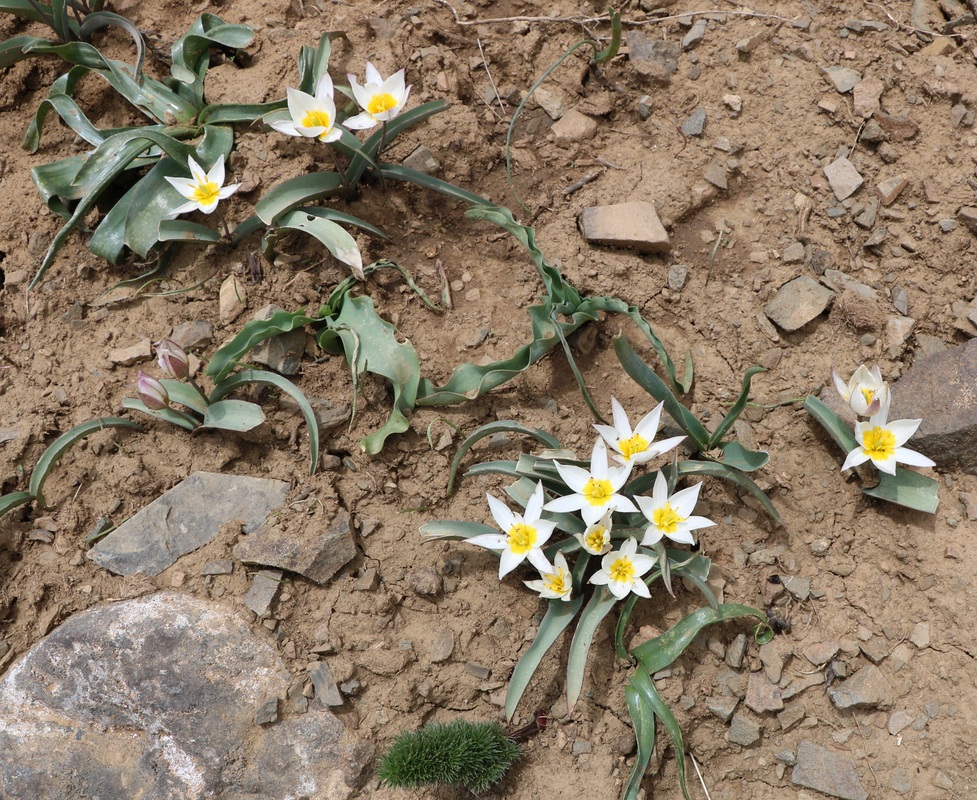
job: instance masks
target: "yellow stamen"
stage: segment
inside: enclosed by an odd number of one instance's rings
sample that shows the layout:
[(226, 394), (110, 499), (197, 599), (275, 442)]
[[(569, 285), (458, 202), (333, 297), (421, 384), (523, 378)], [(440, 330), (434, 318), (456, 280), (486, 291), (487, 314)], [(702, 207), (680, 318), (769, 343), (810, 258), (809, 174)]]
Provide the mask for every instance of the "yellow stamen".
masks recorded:
[(871, 389), (867, 388), (862, 388), (861, 391), (867, 405), (871, 404), (873, 400), (875, 395), (875, 391)]
[(877, 426), (863, 433), (863, 450), (872, 460), (887, 460), (894, 455), (896, 447), (896, 437), (890, 430)]
[(586, 546), (595, 552), (601, 551), (604, 548), (606, 529), (602, 526), (598, 526), (585, 537)]
[(583, 488), (582, 493), (589, 503), (593, 506), (602, 506), (607, 504), (614, 491), (611, 482), (605, 479), (601, 480), (591, 477)]
[(609, 576), (613, 581), (629, 583), (633, 582), (635, 575), (635, 571), (632, 560), (626, 556), (622, 555), (615, 561), (612, 564), (608, 571)]
[(372, 115), (376, 115), (390, 110), (396, 107), (397, 103), (396, 99), (389, 93), (379, 93), (372, 96), (367, 105), (367, 111)]
[(330, 116), (324, 110), (316, 109), (307, 112), (303, 118), (301, 124), (305, 128), (316, 128), (320, 127), (328, 129), (331, 124)]
[(669, 534), (674, 534), (681, 523), (685, 522), (686, 518), (679, 515), (675, 509), (667, 501), (663, 508), (656, 509), (653, 513), (653, 521), (655, 525), (662, 533)]
[(543, 581), (544, 587), (551, 592), (558, 594), (565, 594), (567, 590), (567, 573), (558, 567), (556, 572), (548, 575), (544, 576)]
[(643, 452), (647, 450), (649, 443), (646, 439), (638, 434), (635, 434), (627, 439), (620, 440), (618, 444), (621, 452), (625, 459), (630, 460), (635, 455)]
[(216, 182), (204, 179), (196, 184), (190, 199), (202, 206), (212, 205), (218, 198), (220, 188)]
[(537, 532), (535, 528), (524, 523), (517, 523), (511, 527), (508, 533), (508, 542), (509, 548), (515, 555), (523, 555), (527, 553), (535, 546), (537, 539)]

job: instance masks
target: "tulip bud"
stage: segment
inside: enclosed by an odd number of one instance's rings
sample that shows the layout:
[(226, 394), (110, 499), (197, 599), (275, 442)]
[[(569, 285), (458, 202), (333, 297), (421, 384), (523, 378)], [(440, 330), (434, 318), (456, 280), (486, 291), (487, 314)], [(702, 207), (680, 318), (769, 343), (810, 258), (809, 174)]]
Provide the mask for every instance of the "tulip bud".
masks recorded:
[(169, 397), (167, 391), (160, 381), (141, 371), (139, 371), (137, 381), (137, 393), (141, 401), (149, 408), (153, 410), (160, 410), (169, 406)]
[(189, 359), (184, 349), (170, 339), (165, 338), (154, 345), (157, 357), (157, 363), (165, 375), (177, 380), (185, 380), (189, 374)]

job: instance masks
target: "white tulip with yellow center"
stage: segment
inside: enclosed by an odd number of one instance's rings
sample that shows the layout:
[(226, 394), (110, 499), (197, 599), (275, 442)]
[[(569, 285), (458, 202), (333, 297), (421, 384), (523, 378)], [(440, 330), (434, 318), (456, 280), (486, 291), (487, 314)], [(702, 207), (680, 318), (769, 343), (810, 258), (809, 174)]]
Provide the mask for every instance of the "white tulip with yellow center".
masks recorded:
[(654, 444), (654, 438), (658, 431), (663, 402), (650, 412), (632, 429), (627, 414), (619, 402), (612, 396), (611, 401), (614, 426), (594, 425), (599, 434), (614, 451), (613, 457), (621, 463), (632, 462), (638, 464), (645, 463), (675, 448), (686, 436), (673, 437)]
[(622, 599), (632, 592), (642, 597), (649, 598), (651, 593), (641, 577), (655, 566), (657, 559), (637, 553), (638, 542), (632, 537), (622, 544), (620, 550), (610, 552), (603, 557), (601, 569), (592, 576), (589, 582), (596, 585), (606, 585), (615, 598)]
[(527, 559), (543, 574), (553, 572), (553, 567), (541, 549), (553, 533), (555, 522), (540, 519), (544, 498), (543, 485), (539, 482), (526, 507), (524, 516), (514, 513), (503, 503), (492, 495), (486, 495), (493, 518), (504, 534), (484, 534), (467, 539), (468, 543), (487, 548), (501, 553), (499, 576), (500, 580)]
[(855, 436), (858, 446), (849, 453), (842, 467), (843, 471), (871, 460), (880, 471), (892, 475), (896, 474), (896, 464), (900, 463), (913, 466), (932, 467), (937, 466), (931, 459), (915, 451), (902, 446), (916, 431), (921, 423), (921, 419), (886, 422), (889, 409), (888, 397), (877, 412), (866, 422), (858, 422), (855, 426)]
[(545, 510), (560, 512), (580, 511), (581, 517), (588, 526), (597, 523), (602, 517), (615, 511), (634, 512), (638, 510), (631, 500), (618, 493), (629, 477), (634, 462), (628, 462), (622, 467), (609, 467), (607, 449), (603, 439), (598, 438), (594, 447), (589, 471), (577, 466), (554, 463), (562, 479), (574, 494), (556, 498), (544, 506)]
[(889, 399), (889, 386), (883, 381), (878, 365), (874, 365), (870, 371), (864, 364), (857, 368), (846, 384), (841, 377), (832, 367), (832, 376), (835, 386), (839, 393), (857, 415), (862, 416), (871, 416), (876, 413), (883, 404), (887, 404)]
[(354, 75), (349, 74), (350, 88), (356, 101), (363, 110), (362, 113), (344, 121), (343, 126), (355, 130), (364, 130), (391, 120), (399, 114), (406, 104), (411, 87), (405, 85), (405, 70), (401, 69), (385, 80), (371, 63), (366, 63), (366, 84), (361, 86)]
[(197, 210), (209, 215), (217, 208), (218, 202), (231, 196), (237, 189), (239, 184), (224, 187), (225, 174), (224, 157), (220, 157), (207, 173), (192, 157), (188, 156), (188, 162), (191, 178), (175, 178), (167, 176), (165, 178), (188, 202), (174, 209), (171, 213), (172, 217)]
[(598, 521), (589, 525), (583, 533), (574, 535), (586, 552), (592, 555), (603, 555), (610, 551), (611, 545), (612, 513), (608, 512)]
[(336, 119), (333, 82), (327, 72), (319, 80), (314, 96), (290, 87), (287, 88), (287, 117), (268, 117), (269, 126), (285, 135), (313, 138), (325, 143), (336, 141), (342, 136), (342, 130), (335, 125)]
[(667, 483), (663, 473), (659, 470), (653, 489), (652, 497), (640, 496), (634, 497), (650, 524), (646, 529), (641, 542), (642, 546), (651, 546), (659, 542), (664, 536), (676, 542), (687, 544), (695, 544), (691, 531), (715, 525), (713, 521), (701, 516), (692, 516), (701, 486), (697, 484), (669, 495)]
[(540, 597), (544, 599), (558, 599), (564, 601), (570, 601), (572, 592), (572, 577), (563, 553), (558, 552), (554, 559), (554, 563), (548, 571), (540, 569), (541, 579), (533, 581), (524, 581), (525, 585), (530, 589), (539, 593)]

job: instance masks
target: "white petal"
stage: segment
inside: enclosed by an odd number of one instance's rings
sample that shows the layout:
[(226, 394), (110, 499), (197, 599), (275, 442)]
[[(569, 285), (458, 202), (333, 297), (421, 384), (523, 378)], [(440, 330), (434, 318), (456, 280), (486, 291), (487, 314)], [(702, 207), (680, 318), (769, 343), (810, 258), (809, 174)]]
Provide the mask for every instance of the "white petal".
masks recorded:
[(188, 156), (188, 164), (193, 180), (198, 184), (206, 182), (206, 173), (198, 163), (194, 160), (192, 156)]
[(635, 555), (638, 545), (637, 540), (630, 536), (620, 547), (619, 552), (630, 557)]
[(609, 469), (606, 446), (602, 438), (598, 438), (593, 448), (591, 460), (591, 475), (598, 480), (606, 480), (608, 477), (608, 469)]
[(609, 580), (607, 585), (612, 594), (619, 599), (625, 598), (632, 591), (632, 584), (629, 582), (625, 582)]
[(383, 79), (379, 72), (369, 60), (366, 64), (365, 69), (366, 83), (368, 84), (383, 85)]
[(843, 471), (863, 463), (869, 460), (869, 457), (861, 446), (857, 447), (849, 453), (841, 469)]
[(350, 84), (350, 89), (357, 103), (364, 109), (368, 106), (372, 93), (359, 84), (355, 76), (349, 73), (348, 77)]
[(585, 498), (579, 494), (573, 494), (553, 499), (544, 505), (544, 510), (559, 512), (570, 512), (580, 510), (587, 502)]
[(220, 156), (207, 174), (207, 179), (215, 183), (219, 186), (223, 186), (225, 179), (225, 168), (224, 157)]
[(662, 508), (668, 500), (668, 490), (667, 481), (662, 470), (659, 470), (656, 477), (655, 483), (653, 488), (652, 497), (655, 504), (655, 508)]
[(619, 438), (628, 438), (632, 435), (632, 431), (628, 417), (625, 411), (616, 398), (611, 397), (612, 414), (614, 426)]
[(565, 556), (562, 552), (557, 552), (554, 558), (554, 570), (561, 570), (566, 573), (569, 573), (569, 571)]
[(679, 528), (674, 533), (666, 533), (665, 535), (674, 542), (691, 545), (696, 544), (690, 531)]
[(916, 419), (914, 420), (898, 420), (887, 423), (886, 428), (895, 435), (896, 442), (896, 446), (900, 447), (916, 432), (922, 420)]
[(172, 218), (187, 213), (198, 210), (199, 206), (196, 202), (190, 201), (179, 206), (170, 212)]
[(537, 546), (541, 547), (551, 538), (556, 524), (553, 522), (542, 520), (537, 520), (534, 524), (537, 534)]
[(495, 497), (487, 494), (486, 497), (491, 513), (496, 523), (506, 535), (512, 527), (519, 522), (519, 521), (510, 509), (501, 501)]
[(402, 105), (406, 97), (407, 90), (405, 82), (405, 69), (401, 69), (390, 76), (387, 80), (382, 82), (382, 91), (390, 93), (397, 101), (398, 105)]
[(500, 551), (507, 548), (508, 541), (507, 537), (500, 534), (483, 534), (464, 540), (468, 543), (496, 551)]
[(854, 430), (855, 438), (859, 445), (864, 445), (864, 433), (875, 426), (874, 422), (870, 420), (869, 422), (856, 422)]
[(630, 589), (637, 595), (644, 598), (651, 598), (649, 587), (640, 579), (635, 579)]
[(639, 495), (633, 498), (639, 507), (641, 512), (650, 520), (651, 520), (657, 507), (653, 498)]
[(526, 523), (532, 525), (539, 519), (541, 510), (543, 505), (544, 492), (541, 480), (537, 485), (526, 506), (524, 517)]
[(333, 126), (326, 135), (319, 134), (319, 140), (325, 143), (330, 143), (341, 138), (342, 134), (342, 129)]
[(518, 555), (514, 553), (508, 548), (502, 552), (500, 560), (499, 578), (501, 579), (510, 572), (517, 568), (521, 564), (525, 557), (524, 555)]
[(657, 563), (657, 559), (652, 557), (640, 554), (637, 554), (632, 557), (632, 562), (637, 575), (643, 575), (653, 568)]
[(689, 516), (681, 527), (690, 531), (715, 526), (715, 522), (705, 517), (699, 516)]
[[(622, 488), (629, 478), (635, 464), (634, 460), (630, 460), (619, 466), (613, 467), (608, 467), (606, 476), (615, 492)], [(604, 444), (602, 438), (600, 443)]]
[(553, 566), (548, 560), (542, 550), (538, 547), (531, 548), (526, 556), (534, 567), (542, 573), (551, 574), (554, 572)]
[(241, 184), (234, 184), (226, 186), (220, 189), (218, 193), (218, 199), (221, 200), (226, 199), (236, 192)]
[(195, 182), (191, 179), (183, 178), (176, 178), (165, 176), (165, 180), (173, 186), (183, 197), (188, 198), (192, 196), (196, 186)]
[(702, 484), (698, 483), (685, 489), (678, 491), (671, 496), (668, 501), (679, 515), (684, 518), (689, 517), (694, 511)]
[(897, 461), (894, 454), (885, 459), (871, 458), (873, 463), (880, 471), (894, 476), (896, 472)]
[(831, 372), (832, 378), (835, 385), (836, 389), (845, 401), (849, 401), (851, 395), (849, 391), (847, 383), (843, 380), (833, 366)]
[(589, 580), (589, 583), (596, 585), (607, 585), (610, 581), (609, 577), (607, 573), (603, 571), (599, 571), (594, 573)]
[(524, 585), (531, 590), (537, 592), (542, 598), (546, 590), (544, 580), (535, 580), (533, 581), (523, 581)]
[(331, 101), (334, 95), (333, 82), (327, 70), (320, 78), (315, 90), (315, 99), (321, 102), (327, 98)]
[(569, 488), (576, 492), (581, 492), (590, 479), (591, 474), (582, 468), (572, 465), (564, 465), (557, 462), (554, 463), (559, 474)]
[(636, 427), (634, 432), (640, 435), (649, 442), (652, 442), (659, 428), (661, 411), (664, 403), (660, 403), (640, 421)]
[(347, 128), (353, 130), (365, 130), (374, 127), (379, 123), (369, 113), (364, 111), (364, 112), (348, 119), (341, 123)]
[(620, 452), (620, 448), (618, 443), (619, 437), (616, 428), (606, 425), (594, 424), (593, 427), (610, 447), (615, 451)]
[(627, 513), (635, 513), (639, 511), (638, 507), (634, 505), (630, 498), (628, 498), (622, 495), (615, 495), (614, 506), (614, 510)]
[[(651, 460), (677, 447), (688, 437), (681, 435), (660, 441), (654, 444), (644, 453), (640, 454), (642, 456), (648, 454), (647, 460)], [(638, 463), (642, 463), (640, 460)]]
[(289, 113), (297, 127), (301, 128), (301, 122), (306, 115), (317, 108), (318, 104), (315, 98), (300, 90), (287, 87), (287, 105)]
[(936, 463), (922, 454), (910, 449), (902, 447), (897, 447), (895, 451), (895, 458), (897, 462), (908, 465), (923, 467), (935, 467)]
[(645, 533), (641, 541), (641, 545), (644, 547), (650, 547), (658, 543), (662, 539), (663, 535), (661, 531), (655, 525), (651, 525), (646, 528)]
[(302, 135), (297, 128), (295, 123), (291, 120), (281, 120), (277, 121), (268, 121), (267, 124), (274, 130), (290, 136), (300, 136)]
[(605, 506), (597, 506), (591, 505), (583, 496), (575, 495), (581, 499), (580, 514), (584, 521), (588, 526), (594, 524), (600, 520), (606, 511)]

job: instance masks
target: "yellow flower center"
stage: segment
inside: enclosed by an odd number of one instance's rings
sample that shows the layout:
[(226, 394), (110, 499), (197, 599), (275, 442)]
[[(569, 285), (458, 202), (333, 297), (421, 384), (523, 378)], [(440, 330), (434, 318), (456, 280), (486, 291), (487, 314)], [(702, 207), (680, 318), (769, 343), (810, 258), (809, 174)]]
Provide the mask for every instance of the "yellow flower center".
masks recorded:
[(397, 103), (396, 99), (389, 93), (379, 93), (372, 96), (367, 106), (367, 111), (372, 115), (376, 115), (390, 110), (396, 107)]
[(893, 456), (896, 448), (896, 437), (890, 430), (877, 426), (863, 433), (863, 450), (872, 460), (887, 460)]
[(620, 440), (618, 444), (621, 452), (625, 459), (629, 460), (635, 455), (643, 452), (647, 450), (649, 443), (646, 439), (638, 434), (635, 434), (627, 439)]
[(632, 560), (626, 556), (622, 555), (616, 560), (612, 564), (608, 571), (610, 579), (616, 582), (622, 582), (629, 583), (633, 582), (635, 575), (635, 571)]
[(583, 488), (582, 493), (591, 506), (605, 506), (614, 492), (612, 485), (609, 480), (604, 479), (602, 480), (591, 477)]
[(595, 552), (598, 552), (604, 548), (606, 529), (602, 526), (598, 526), (591, 531), (585, 538), (585, 541), (588, 548)]
[(869, 388), (862, 388), (861, 391), (867, 405), (871, 404), (873, 400), (875, 395), (875, 391)]
[(545, 589), (557, 594), (565, 594), (567, 590), (567, 573), (558, 567), (556, 572), (548, 575), (544, 576), (543, 581)]
[(675, 509), (667, 501), (663, 508), (656, 509), (653, 513), (653, 523), (662, 533), (669, 534), (675, 533), (681, 523), (685, 522), (686, 518), (679, 515)]
[(220, 188), (216, 182), (204, 179), (198, 182), (195, 187), (190, 199), (203, 206), (209, 205), (217, 200)]
[(328, 129), (331, 124), (330, 116), (324, 110), (316, 109), (307, 112), (303, 118), (301, 123), (302, 127), (309, 128), (316, 128), (320, 127)]
[(508, 533), (508, 542), (509, 548), (515, 555), (523, 555), (527, 553), (535, 546), (537, 539), (537, 532), (535, 528), (524, 523), (517, 523), (511, 527)]

